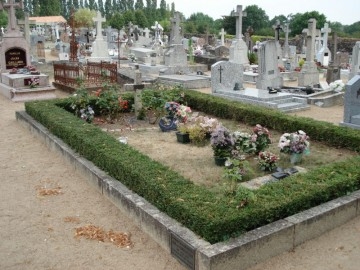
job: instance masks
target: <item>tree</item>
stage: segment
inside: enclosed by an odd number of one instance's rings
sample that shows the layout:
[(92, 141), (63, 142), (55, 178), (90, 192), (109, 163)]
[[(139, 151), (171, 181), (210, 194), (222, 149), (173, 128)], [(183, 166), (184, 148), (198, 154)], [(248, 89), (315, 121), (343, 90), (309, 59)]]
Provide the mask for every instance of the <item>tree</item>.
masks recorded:
[(97, 4), (95, 0), (89, 0), (89, 4), (88, 8), (91, 10), (97, 10)]
[(348, 26), (345, 26), (344, 28), (344, 32), (348, 34), (353, 37), (358, 38), (360, 37), (360, 21), (359, 21), (357, 22), (356, 22)]
[(33, 16), (39, 16), (40, 12), (40, 5), (39, 0), (32, 0), (32, 9), (30, 13)]
[(109, 19), (110, 21), (110, 19), (116, 11), (115, 12), (112, 8), (111, 0), (106, 0), (105, 2), (104, 11), (104, 15), (108, 21)]
[(130, 22), (134, 24), (135, 22), (135, 16), (134, 11), (128, 10), (129, 11), (125, 11), (123, 14), (124, 22), (125, 25), (128, 25)]
[(105, 14), (103, 2), (103, 0), (98, 0), (98, 12), (99, 10), (104, 17)]
[(5, 28), (7, 26), (8, 22), (8, 18), (7, 13), (3, 10), (1, 10), (0, 13), (0, 27), (4, 27)]
[(143, 0), (136, 0), (135, 6), (135, 10), (139, 10), (142, 9), (140, 10), (144, 9), (144, 5)]
[(299, 35), (302, 34), (303, 29), (307, 29), (309, 19), (313, 18), (316, 19), (316, 27), (317, 29), (322, 28), (326, 21), (326, 16), (322, 14), (321, 14), (317, 11), (310, 11), (312, 12), (308, 12), (301, 14), (302, 13), (298, 13), (296, 14), (291, 16), (290, 20), (290, 24), (291, 34), (295, 36), (295, 35)]
[(192, 22), (192, 23), (196, 28), (196, 33), (204, 34), (207, 33), (208, 30), (212, 28), (214, 21), (211, 17), (202, 13), (193, 13), (195, 14), (191, 14), (189, 18), (185, 21), (188, 23)]
[(135, 10), (134, 17), (135, 17), (135, 21), (134, 23), (140, 27), (144, 28), (144, 27), (148, 26), (148, 22), (144, 12), (142, 11), (144, 10)]
[(40, 7), (39, 14), (39, 16), (55, 16), (60, 14), (61, 13), (61, 9), (60, 2), (56, 0), (42, 0)]
[(166, 2), (165, 0), (161, 0), (160, 4), (160, 8), (159, 10), (160, 16), (162, 19), (167, 18), (169, 18), (166, 6)]
[(240, 33), (244, 33), (249, 26), (251, 26), (255, 32), (260, 29), (265, 28), (269, 26), (269, 18), (266, 14), (264, 10), (260, 8), (256, 5), (249, 5), (251, 6), (247, 6), (244, 10), (247, 14), (244, 18), (243, 16), (242, 32)]
[(84, 9), (80, 9), (78, 10), (74, 13), (75, 27), (85, 27), (89, 28), (93, 26), (93, 18), (96, 17), (96, 12), (93, 10), (91, 10), (86, 8)]

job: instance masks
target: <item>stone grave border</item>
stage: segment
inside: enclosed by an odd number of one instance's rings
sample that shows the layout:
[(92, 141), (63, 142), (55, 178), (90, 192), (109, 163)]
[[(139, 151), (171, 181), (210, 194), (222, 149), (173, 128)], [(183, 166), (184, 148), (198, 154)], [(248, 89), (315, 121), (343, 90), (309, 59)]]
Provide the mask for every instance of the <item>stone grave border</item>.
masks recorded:
[(191, 231), (159, 210), (144, 199), (128, 189), (121, 183), (98, 168), (91, 162), (83, 158), (61, 140), (49, 132), (46, 128), (36, 121), (24, 111), (18, 112), (16, 114), (16, 120), (34, 135), (43, 141), (50, 150), (57, 152), (79, 172), (85, 176), (89, 184), (95, 188), (135, 222), (139, 228), (148, 234), (166, 251), (176, 258), (188, 269), (206, 270), (215, 269), (246, 269), (256, 264), (286, 251), (292, 250), (297, 246), (304, 242), (317, 237), (324, 233), (337, 227), (360, 215), (360, 190), (288, 217), (258, 228), (229, 241), (211, 244), (201, 239)]

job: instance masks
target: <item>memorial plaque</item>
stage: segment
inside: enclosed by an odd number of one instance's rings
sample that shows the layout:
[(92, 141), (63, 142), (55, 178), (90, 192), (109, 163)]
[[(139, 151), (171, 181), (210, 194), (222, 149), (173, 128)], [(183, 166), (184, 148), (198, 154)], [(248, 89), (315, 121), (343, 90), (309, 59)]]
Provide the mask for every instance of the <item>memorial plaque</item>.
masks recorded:
[(185, 241), (172, 233), (170, 239), (171, 243), (171, 254), (176, 258), (183, 264), (190, 269), (195, 269), (195, 248)]
[(18, 68), (22, 68), (26, 66), (26, 54), (25, 50), (18, 48), (12, 48), (14, 49), (10, 49), (5, 53), (5, 57), (6, 69)]

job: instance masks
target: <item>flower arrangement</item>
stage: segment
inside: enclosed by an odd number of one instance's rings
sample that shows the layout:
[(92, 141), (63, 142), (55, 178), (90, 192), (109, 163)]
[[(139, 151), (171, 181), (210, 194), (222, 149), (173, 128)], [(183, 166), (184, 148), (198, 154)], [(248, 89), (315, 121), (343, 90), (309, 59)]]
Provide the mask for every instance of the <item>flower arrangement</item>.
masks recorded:
[(299, 130), (299, 131), (291, 133), (285, 133), (281, 136), (279, 141), (278, 146), (279, 147), (281, 152), (287, 153), (289, 154), (296, 153), (298, 154), (305, 153), (305, 154), (309, 153), (309, 148), (310, 144), (309, 142), (309, 138), (305, 132), (301, 130)]
[(268, 151), (263, 151), (259, 153), (258, 158), (258, 164), (261, 170), (266, 171), (273, 171), (277, 166), (277, 162), (279, 159), (279, 157), (272, 153)]
[(169, 102), (166, 102), (164, 107), (168, 115), (168, 117), (175, 118), (176, 118), (177, 122), (184, 123), (186, 123), (187, 120), (191, 111), (190, 107), (184, 106), (186, 105), (181, 105), (177, 102), (173, 101)]
[(87, 106), (86, 108), (80, 110), (80, 115), (81, 119), (85, 120), (86, 122), (91, 123), (94, 117), (94, 112), (91, 106)]
[(215, 158), (216, 157), (230, 157), (232, 148), (234, 147), (234, 140), (232, 135), (230, 131), (226, 128), (220, 124), (216, 128), (211, 134), (211, 136), (210, 143), (214, 153)]
[(8, 72), (11, 74), (15, 74), (19, 71), (18, 70), (17, 68), (13, 68)]
[(33, 77), (31, 78), (30, 79), (29, 84), (30, 88), (35, 88), (39, 85), (40, 81), (41, 80), (37, 77)]
[(332, 82), (329, 84), (330, 90), (337, 91), (335, 92), (340, 92), (345, 91), (345, 85), (342, 80), (337, 80), (333, 82)]
[(256, 147), (256, 152), (258, 152), (262, 151), (267, 148), (268, 148), (269, 144), (271, 144), (270, 133), (268, 129), (264, 127), (263, 128), (260, 124), (256, 124), (256, 125), (253, 129), (253, 133), (251, 137), (251, 140), (255, 143)]

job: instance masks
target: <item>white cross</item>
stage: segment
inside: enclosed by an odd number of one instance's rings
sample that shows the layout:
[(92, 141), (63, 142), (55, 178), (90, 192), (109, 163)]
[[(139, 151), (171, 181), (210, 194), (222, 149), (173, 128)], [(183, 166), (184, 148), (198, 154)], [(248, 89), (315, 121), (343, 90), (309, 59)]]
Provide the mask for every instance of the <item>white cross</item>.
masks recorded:
[(321, 33), (323, 33), (323, 47), (327, 47), (328, 38), (328, 34), (331, 33), (331, 28), (329, 28), (328, 23), (325, 23), (323, 28), (321, 28)]
[(224, 45), (224, 37), (226, 33), (224, 30), (224, 29), (223, 27), (219, 33), (221, 36), (221, 45)]
[(96, 24), (96, 39), (101, 39), (103, 38), (102, 33), (102, 22), (104, 22), (107, 20), (101, 16), (101, 12), (99, 10), (97, 13), (97, 16), (93, 18), (93, 20)]

